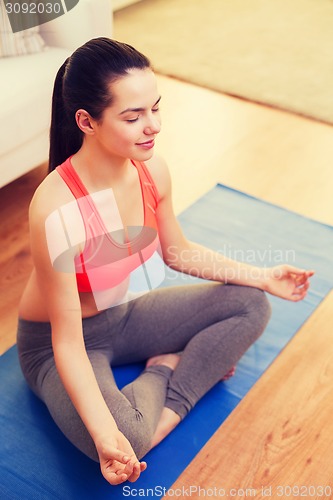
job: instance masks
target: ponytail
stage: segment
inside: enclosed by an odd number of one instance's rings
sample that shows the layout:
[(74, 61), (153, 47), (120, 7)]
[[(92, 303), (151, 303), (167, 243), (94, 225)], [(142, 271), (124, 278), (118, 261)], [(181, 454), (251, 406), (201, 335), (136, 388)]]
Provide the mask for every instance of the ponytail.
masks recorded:
[(70, 156), (78, 151), (81, 147), (83, 138), (82, 133), (76, 124), (72, 117), (68, 116), (65, 106), (63, 94), (63, 81), (67, 66), (70, 58), (67, 58), (63, 65), (59, 69), (55, 80), (52, 99), (52, 108), (51, 117), (50, 138), (49, 161), (49, 172), (53, 171), (56, 167), (62, 163)]
[(115, 81), (127, 75), (131, 69), (152, 69), (149, 59), (131, 46), (105, 37), (99, 37), (91, 40), (76, 50), (64, 63), (58, 71), (55, 81), (52, 100), (52, 110), (50, 136), (49, 173), (81, 148), (85, 134), (77, 126), (75, 116), (77, 109), (84, 109), (96, 121), (101, 120), (105, 109), (113, 104), (113, 96), (109, 85)]

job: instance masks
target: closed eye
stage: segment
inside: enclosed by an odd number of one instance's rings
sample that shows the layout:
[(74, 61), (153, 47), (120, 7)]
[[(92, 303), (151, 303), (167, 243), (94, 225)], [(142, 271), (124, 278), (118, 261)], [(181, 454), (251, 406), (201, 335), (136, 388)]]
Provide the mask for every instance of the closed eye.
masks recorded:
[(129, 123), (133, 123), (137, 121), (138, 121), (139, 117), (139, 116), (133, 119), (131, 119), (125, 120)]
[[(127, 108), (119, 114), (120, 116), (126, 114), (124, 113), (133, 112), (131, 113), (138, 112), (143, 112), (147, 110), (144, 108)], [(160, 96), (151, 109), (153, 113), (155, 113), (159, 111), (159, 105), (161, 98), (161, 96)], [(139, 115), (134, 119), (127, 119), (126, 122), (130, 123), (134, 123), (139, 119), (140, 115)]]
[[(129, 123), (134, 123), (138, 121), (139, 117), (139, 114), (136, 118), (132, 119), (127, 119), (126, 121)], [(160, 112), (158, 111), (160, 110), (159, 107), (155, 108), (153, 108), (152, 111), (154, 113)]]

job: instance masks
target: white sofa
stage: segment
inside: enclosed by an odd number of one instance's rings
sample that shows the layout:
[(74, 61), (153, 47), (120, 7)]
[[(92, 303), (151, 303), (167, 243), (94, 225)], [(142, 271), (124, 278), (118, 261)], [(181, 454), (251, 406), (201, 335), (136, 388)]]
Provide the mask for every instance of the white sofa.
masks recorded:
[(49, 147), (48, 140), (50, 120), (52, 88), (55, 76), (58, 69), (67, 57), (78, 47), (90, 39), (99, 36), (112, 36), (112, 13), (111, 0), (80, 0), (76, 7), (64, 15), (40, 26), (39, 31), (47, 46), (47, 50), (34, 54), (0, 58), (0, 112), (1, 130), (0, 153), (0, 188), (47, 160)]

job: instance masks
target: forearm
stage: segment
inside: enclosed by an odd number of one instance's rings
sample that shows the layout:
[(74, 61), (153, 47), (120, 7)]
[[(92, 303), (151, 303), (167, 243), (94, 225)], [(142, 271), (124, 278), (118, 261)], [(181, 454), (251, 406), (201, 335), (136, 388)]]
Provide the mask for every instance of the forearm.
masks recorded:
[(191, 241), (187, 241), (187, 246), (179, 250), (175, 247), (170, 247), (168, 254), (167, 264), (172, 268), (181, 272), (206, 279), (227, 283), (250, 286), (262, 289), (265, 287), (265, 268), (254, 266), (231, 259), (220, 253)]
[(97, 447), (102, 444), (104, 436), (109, 436), (112, 431), (117, 431), (117, 426), (113, 417), (107, 406), (99, 388), (97, 381), (90, 362), (85, 350), (84, 344), (76, 339), (72, 341), (62, 341), (54, 342), (54, 352), (56, 365), (61, 379), (69, 396)]

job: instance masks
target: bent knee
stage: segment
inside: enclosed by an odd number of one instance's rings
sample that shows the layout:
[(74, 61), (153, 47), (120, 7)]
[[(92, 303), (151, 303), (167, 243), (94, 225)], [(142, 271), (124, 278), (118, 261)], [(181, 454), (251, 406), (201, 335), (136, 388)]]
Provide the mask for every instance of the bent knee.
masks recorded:
[(246, 287), (246, 298), (244, 302), (244, 305), (246, 309), (246, 313), (251, 319), (252, 324), (256, 325), (258, 332), (258, 336), (262, 333), (268, 322), (271, 316), (272, 308), (271, 310), (271, 305), (267, 297), (265, 292), (259, 289), (255, 288)]
[(268, 299), (266, 294), (263, 290), (256, 288), (249, 288), (249, 295), (248, 302), (250, 307), (261, 313), (263, 317), (269, 318), (271, 314), (271, 305)]

